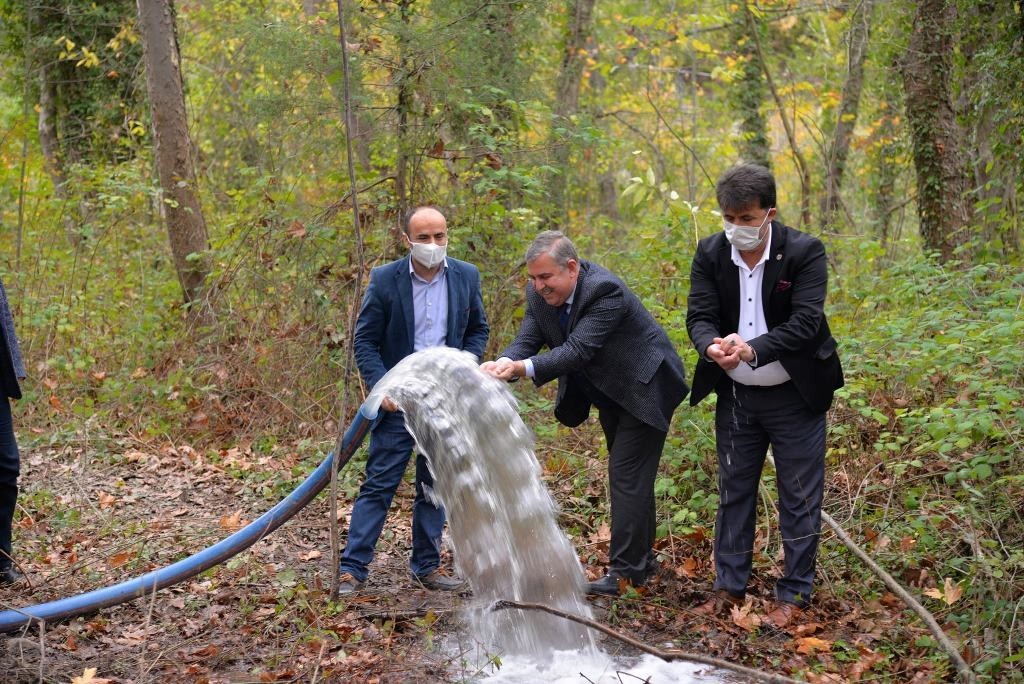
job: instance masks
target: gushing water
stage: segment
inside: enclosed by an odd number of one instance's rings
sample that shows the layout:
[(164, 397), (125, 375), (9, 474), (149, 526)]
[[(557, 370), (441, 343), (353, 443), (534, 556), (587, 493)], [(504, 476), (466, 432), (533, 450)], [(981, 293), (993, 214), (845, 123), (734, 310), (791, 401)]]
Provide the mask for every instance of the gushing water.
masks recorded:
[(427, 457), (434, 482), (433, 498), (446, 509), (457, 570), (468, 580), (475, 600), (471, 613), (475, 633), (484, 643), (509, 654), (525, 655), (542, 663), (550, 660), (556, 651), (597, 652), (590, 631), (578, 624), (540, 611), (489, 609), (499, 599), (538, 603), (570, 613), (590, 617), (589, 607), (583, 598), (583, 572), (572, 545), (556, 524), (556, 505), (540, 478), (541, 469), (533, 451), (533, 436), (519, 416), (516, 401), (504, 383), (481, 372), (472, 354), (447, 348), (433, 348), (406, 357), (377, 384), (367, 401), (373, 407), (387, 395), (403, 410), (407, 426), (416, 441), (418, 451)]

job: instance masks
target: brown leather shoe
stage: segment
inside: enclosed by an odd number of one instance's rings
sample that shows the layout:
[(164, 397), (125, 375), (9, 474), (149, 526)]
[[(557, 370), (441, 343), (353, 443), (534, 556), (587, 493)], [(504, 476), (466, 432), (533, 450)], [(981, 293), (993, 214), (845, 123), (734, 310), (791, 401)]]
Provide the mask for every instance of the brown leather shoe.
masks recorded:
[(437, 591), (455, 591), (463, 589), (466, 584), (465, 580), (456, 576), (451, 576), (444, 570), (440, 569), (436, 569), (424, 576), (413, 576), (413, 579), (427, 589)]
[(801, 617), (804, 611), (801, 607), (791, 603), (781, 602), (777, 602), (774, 608), (768, 614), (765, 619), (765, 623), (779, 630), (783, 630)]
[(743, 597), (737, 597), (731, 594), (726, 589), (718, 589), (713, 592), (709, 599), (692, 611), (695, 615), (704, 616), (720, 616), (726, 614), (732, 607), (741, 605), (745, 602)]

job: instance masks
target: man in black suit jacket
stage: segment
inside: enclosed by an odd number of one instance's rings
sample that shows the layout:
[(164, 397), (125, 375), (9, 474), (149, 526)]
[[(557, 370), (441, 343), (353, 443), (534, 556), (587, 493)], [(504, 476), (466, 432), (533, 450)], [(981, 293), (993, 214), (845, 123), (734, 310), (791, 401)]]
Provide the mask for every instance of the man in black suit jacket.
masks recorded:
[(3, 395), (0, 399), (0, 586), (12, 584), (20, 580), (22, 576), (15, 567), (12, 546), (12, 524), (17, 502), (20, 467), (20, 456), (13, 425), (10, 399), (21, 399), (20, 381), (26, 374), (14, 328), (14, 323), (4, 288), (0, 282), (0, 387)]
[[(497, 360), (482, 364), (482, 369), (505, 381), (529, 376), (537, 386), (559, 379), (555, 416), (562, 423), (573, 428), (586, 420), (592, 405), (597, 407), (609, 454), (609, 478), (611, 494), (610, 569), (606, 576), (587, 585), (588, 592), (617, 595), (624, 584), (642, 586), (654, 569), (653, 548), (656, 531), (654, 483), (672, 414), (688, 393), (683, 364), (666, 334), (640, 301), (619, 278), (597, 264), (580, 260), (572, 242), (559, 231), (539, 233), (527, 251), (526, 260), (531, 286), (526, 287), (527, 307), (518, 335)], [(551, 351), (539, 353), (544, 346)]]
[(764, 167), (744, 163), (726, 171), (716, 185), (717, 198), (724, 220), (724, 231), (701, 240), (693, 259), (687, 317), (688, 332), (700, 356), (694, 378), (690, 404), (696, 404), (713, 390), (717, 393), (716, 424), (720, 501), (716, 517), (715, 550), (716, 577), (711, 598), (696, 610), (703, 614), (715, 614), (743, 601), (752, 563), (758, 483), (769, 444), (776, 464), (785, 569), (775, 588), (777, 604), (766, 619), (780, 630), (794, 620), (809, 601), (815, 570), (824, 482), (825, 418), (835, 390), (843, 385), (842, 365), (824, 313), (827, 279), (826, 253), (821, 241), (776, 220), (776, 190), (773, 175)]

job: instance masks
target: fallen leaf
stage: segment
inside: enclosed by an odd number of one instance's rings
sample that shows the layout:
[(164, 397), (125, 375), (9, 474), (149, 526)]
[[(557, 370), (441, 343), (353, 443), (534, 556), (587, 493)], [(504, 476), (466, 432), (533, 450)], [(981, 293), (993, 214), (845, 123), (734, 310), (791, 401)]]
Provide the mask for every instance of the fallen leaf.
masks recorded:
[(144, 452), (136, 450), (129, 450), (124, 453), (124, 457), (127, 462), (132, 463), (148, 459), (148, 455)]
[(826, 652), (831, 650), (832, 642), (814, 637), (802, 637), (794, 640), (797, 652), (804, 654), (812, 654), (818, 652)]
[(695, 578), (697, 575), (698, 562), (693, 557), (688, 557), (676, 568), (675, 573), (677, 577), (684, 577)]
[(609, 542), (611, 537), (611, 533), (609, 525), (607, 523), (603, 523), (598, 526), (597, 530), (589, 536), (589, 541), (592, 543), (600, 543)]
[(881, 653), (872, 651), (866, 647), (860, 646), (860, 657), (854, 664), (850, 666), (847, 672), (848, 681), (860, 681), (864, 674), (871, 670), (875, 665), (885, 660), (886, 656)]
[(908, 536), (909, 537), (903, 537), (900, 542), (900, 547), (901, 551), (905, 553), (911, 550), (912, 547), (916, 544), (916, 540)]
[(220, 653), (220, 647), (214, 644), (211, 644), (190, 653), (191, 657), (203, 658), (207, 658), (215, 656)]
[(100, 509), (112, 507), (116, 501), (116, 498), (112, 495), (105, 492), (101, 491), (98, 496), (99, 505)]
[(55, 395), (51, 395), (48, 400), (49, 404), (55, 409), (59, 411), (64, 409), (62, 403), (59, 398)]
[(222, 516), (219, 521), (219, 524), (222, 529), (229, 530), (236, 530), (241, 528), (243, 524), (241, 520), (241, 510), (239, 510), (229, 516)]
[(292, 221), (287, 230), (288, 236), (294, 238), (301, 238), (305, 236), (307, 232), (304, 226), (298, 219)]
[(762, 621), (759, 615), (752, 612), (752, 607), (749, 603), (741, 606), (733, 606), (731, 609), (731, 617), (734, 624), (747, 631), (751, 632), (761, 625)]
[(108, 684), (112, 681), (106, 678), (96, 678), (97, 668), (86, 668), (81, 676), (72, 677), (71, 684)]
[(305, 554), (300, 557), (302, 561), (308, 561), (316, 559), (321, 557), (322, 555), (319, 550), (314, 549)]
[(953, 583), (952, 579), (948, 577), (944, 579), (944, 586), (942, 590), (935, 588), (926, 589), (923, 593), (927, 596), (941, 600), (950, 605), (958, 601), (963, 595), (963, 587)]
[(108, 566), (112, 568), (120, 567), (130, 561), (135, 554), (131, 551), (125, 551), (112, 555), (107, 561)]

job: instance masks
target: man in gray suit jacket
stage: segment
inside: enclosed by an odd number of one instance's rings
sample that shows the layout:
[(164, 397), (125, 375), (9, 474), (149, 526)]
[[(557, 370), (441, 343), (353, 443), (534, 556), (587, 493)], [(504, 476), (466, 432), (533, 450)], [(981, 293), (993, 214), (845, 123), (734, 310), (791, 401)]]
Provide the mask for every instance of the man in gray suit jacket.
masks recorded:
[[(586, 420), (592, 406), (597, 406), (609, 453), (609, 478), (611, 494), (610, 568), (606, 576), (587, 585), (588, 593), (617, 595), (625, 585), (642, 586), (654, 569), (652, 549), (656, 531), (654, 482), (673, 412), (689, 392), (682, 362), (664, 331), (622, 280), (597, 264), (580, 259), (571, 241), (559, 231), (539, 233), (527, 251), (526, 260), (531, 286), (527, 287), (527, 309), (517, 336), (497, 360), (485, 363), (480, 368), (505, 381), (529, 376), (539, 386), (557, 378), (559, 384), (554, 416), (562, 423), (572, 428)], [(544, 346), (551, 351), (539, 353)]]

